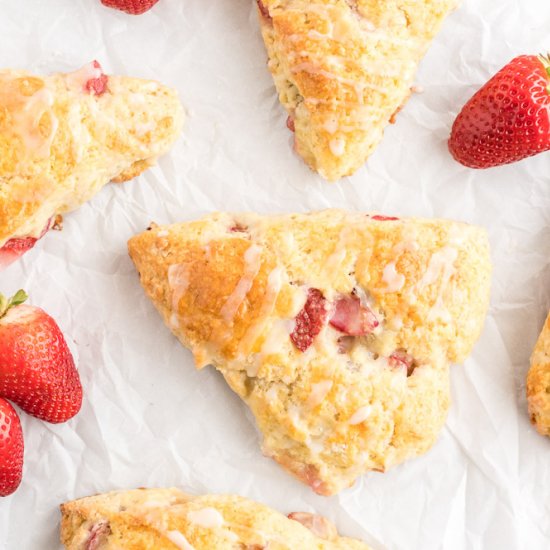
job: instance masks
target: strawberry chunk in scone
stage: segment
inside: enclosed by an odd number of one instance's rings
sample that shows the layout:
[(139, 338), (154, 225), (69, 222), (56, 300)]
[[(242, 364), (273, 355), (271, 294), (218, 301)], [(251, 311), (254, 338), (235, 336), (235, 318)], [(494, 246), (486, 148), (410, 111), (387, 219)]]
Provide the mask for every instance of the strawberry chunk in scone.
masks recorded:
[(7, 241), (0, 249), (0, 271), (8, 266), (34, 247), (37, 241), (43, 237), (50, 228), (52, 219), (50, 219), (47, 224), (38, 237), (30, 237), (14, 238)]

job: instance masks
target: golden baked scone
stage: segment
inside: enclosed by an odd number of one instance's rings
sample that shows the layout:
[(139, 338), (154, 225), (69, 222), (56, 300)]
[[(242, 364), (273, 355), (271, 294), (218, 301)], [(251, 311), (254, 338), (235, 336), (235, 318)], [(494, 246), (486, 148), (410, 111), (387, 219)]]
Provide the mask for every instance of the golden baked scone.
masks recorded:
[(446, 15), (458, 5), (458, 0), (257, 0), (262, 33), (269, 57), (269, 68), (273, 76), (280, 100), (289, 113), (288, 127), (295, 132), (295, 149), (312, 169), (328, 180), (334, 180), (353, 173), (364, 164), (382, 138), (384, 129), (409, 97), (417, 66)]
[(527, 378), (527, 390), (528, 406), (531, 419), (540, 434), (550, 436), (550, 313), (547, 318), (531, 357), (531, 366)]
[(174, 549), (193, 550), (293, 550), (370, 550), (366, 544), (356, 540), (339, 536), (333, 524), (325, 518), (307, 513), (294, 513), (287, 517), (259, 503), (237, 496), (223, 495), (191, 496), (177, 489), (143, 489), (113, 492), (72, 501), (61, 505), (61, 541), (68, 550), (170, 550)]
[(15, 70), (0, 70), (0, 268), (30, 248), (53, 225), (55, 217), (74, 209), (89, 199), (109, 181), (124, 181), (134, 177), (153, 164), (159, 156), (166, 152), (180, 133), (183, 121), (183, 109), (175, 91), (156, 82), (124, 77), (105, 75), (96, 61), (75, 72), (41, 77)]
[(481, 330), (489, 298), (490, 268), (487, 236), (484, 229), (443, 220), (401, 219), (332, 210), (313, 213), (273, 216), (214, 214), (197, 221), (153, 228), (129, 240), (129, 252), (140, 274), (143, 287), (175, 335), (193, 352), (198, 369), (212, 363), (223, 375), (233, 390), (251, 407), (264, 438), (262, 450), (319, 493), (329, 495), (351, 485), (358, 476), (369, 470), (382, 470), (426, 451), (433, 443), (444, 422), (449, 404), (449, 362), (465, 360)]

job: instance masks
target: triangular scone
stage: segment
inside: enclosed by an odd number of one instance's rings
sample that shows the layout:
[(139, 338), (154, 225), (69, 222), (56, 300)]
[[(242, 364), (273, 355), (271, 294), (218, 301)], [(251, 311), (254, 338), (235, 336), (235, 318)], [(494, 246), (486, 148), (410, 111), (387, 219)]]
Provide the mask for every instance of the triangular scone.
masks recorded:
[(550, 436), (550, 313), (540, 334), (535, 348), (531, 357), (531, 366), (527, 378), (527, 393), (529, 412), (533, 423), (541, 435)]
[(105, 75), (96, 61), (73, 73), (38, 77), (22, 71), (0, 70), (0, 264), (7, 263), (33, 244), (52, 224), (55, 216), (73, 210), (89, 199), (110, 180), (123, 181), (134, 177), (153, 164), (159, 156), (167, 151), (180, 133), (183, 120), (183, 109), (175, 91), (156, 82), (123, 77)]
[(262, 32), (269, 58), (269, 64), (281, 102), (289, 113), (288, 127), (295, 130), (295, 149), (311, 168), (327, 179), (334, 180), (351, 174), (361, 167), (380, 141), (385, 127), (409, 97), (417, 66), (445, 17), (457, 4), (459, 0), (257, 0)]
[(238, 496), (226, 495), (191, 496), (177, 489), (141, 489), (128, 491), (113, 492), (80, 499), (61, 505), (61, 541), (68, 550), (135, 550), (139, 549), (170, 550), (177, 548), (184, 550), (223, 550), (242, 549), (255, 550), (271, 548), (281, 550), (370, 550), (366, 544), (356, 540), (339, 536), (333, 524), (323, 517), (307, 513), (294, 513), (287, 517), (261, 504)]
[(330, 495), (352, 484), (357, 477), (368, 470), (381, 470), (425, 452), (434, 442), (444, 422), (449, 403), (449, 363), (463, 361), (480, 333), (488, 303), (490, 278), (489, 251), (485, 230), (451, 221), (390, 218), (333, 210), (308, 214), (271, 216), (215, 214), (194, 222), (155, 227), (129, 240), (129, 252), (141, 276), (142, 285), (176, 336), (192, 350), (198, 368), (212, 363), (251, 409), (264, 436), (263, 450), (319, 493)]

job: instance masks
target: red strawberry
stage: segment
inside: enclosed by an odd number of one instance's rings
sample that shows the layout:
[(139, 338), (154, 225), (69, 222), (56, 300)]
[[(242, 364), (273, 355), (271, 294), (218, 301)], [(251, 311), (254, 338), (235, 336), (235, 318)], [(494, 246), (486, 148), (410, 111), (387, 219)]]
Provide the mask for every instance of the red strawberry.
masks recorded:
[(326, 300), (320, 290), (310, 287), (306, 302), (303, 308), (297, 316), (295, 320), (296, 324), (294, 329), (290, 336), (293, 343), (300, 351), (305, 352), (313, 342), (314, 338), (319, 334), (326, 321), (328, 313), (327, 311)]
[(85, 90), (89, 93), (92, 93), (98, 96), (102, 95), (107, 91), (108, 77), (106, 74), (104, 74), (101, 66), (97, 60), (94, 60), (92, 63), (93, 69), (97, 71), (98, 76), (88, 79), (84, 86)]
[(82, 388), (72, 355), (56, 322), (40, 308), (21, 304), (28, 298), (23, 291), (19, 291), (10, 301), (0, 294), (0, 396), (11, 400), (28, 413), (46, 421), (54, 423), (64, 422), (75, 415), (80, 410), (82, 399)]
[(355, 295), (340, 297), (335, 305), (335, 310), (329, 322), (335, 328), (341, 332), (351, 336), (362, 336), (372, 332), (379, 324), (373, 312), (367, 307), (362, 305), (359, 298)]
[(514, 162), (550, 149), (550, 59), (546, 57), (525, 56), (516, 57), (502, 69), (468, 101), (454, 122), (449, 141), (449, 150), (456, 160), (470, 168), (486, 168)]
[(33, 248), (36, 243), (50, 228), (51, 220), (50, 220), (38, 238), (31, 237), (17, 238), (11, 239), (5, 243), (3, 247), (0, 248), (0, 271), (8, 266), (19, 258), (28, 251)]
[(0, 398), (0, 496), (4, 497), (14, 492), (18, 487), (21, 481), (22, 476), (24, 445), (22, 429), (19, 418), (16, 412), (9, 402)]
[(102, 4), (108, 7), (114, 8), (125, 12), (132, 15), (138, 15), (143, 13), (151, 9), (159, 0), (101, 0)]

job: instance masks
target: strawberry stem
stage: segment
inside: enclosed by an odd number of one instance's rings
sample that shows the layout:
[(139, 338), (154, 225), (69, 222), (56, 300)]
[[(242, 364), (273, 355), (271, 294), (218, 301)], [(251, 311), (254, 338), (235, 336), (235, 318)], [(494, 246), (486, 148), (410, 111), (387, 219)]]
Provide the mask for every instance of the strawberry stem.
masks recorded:
[(15, 295), (8, 299), (4, 295), (0, 294), (0, 319), (5, 316), (9, 309), (13, 307), (17, 306), (25, 302), (28, 298), (28, 296), (24, 290), (20, 289), (15, 294)]
[[(550, 55), (548, 52), (546, 55), (542, 54), (539, 54), (538, 58), (541, 62), (542, 63), (549, 78), (550, 78)], [(550, 84), (546, 87), (546, 91), (550, 94)]]
[(538, 57), (544, 66), (546, 72), (549, 77), (550, 75), (550, 54), (547, 53), (546, 55), (543, 54), (539, 54)]

